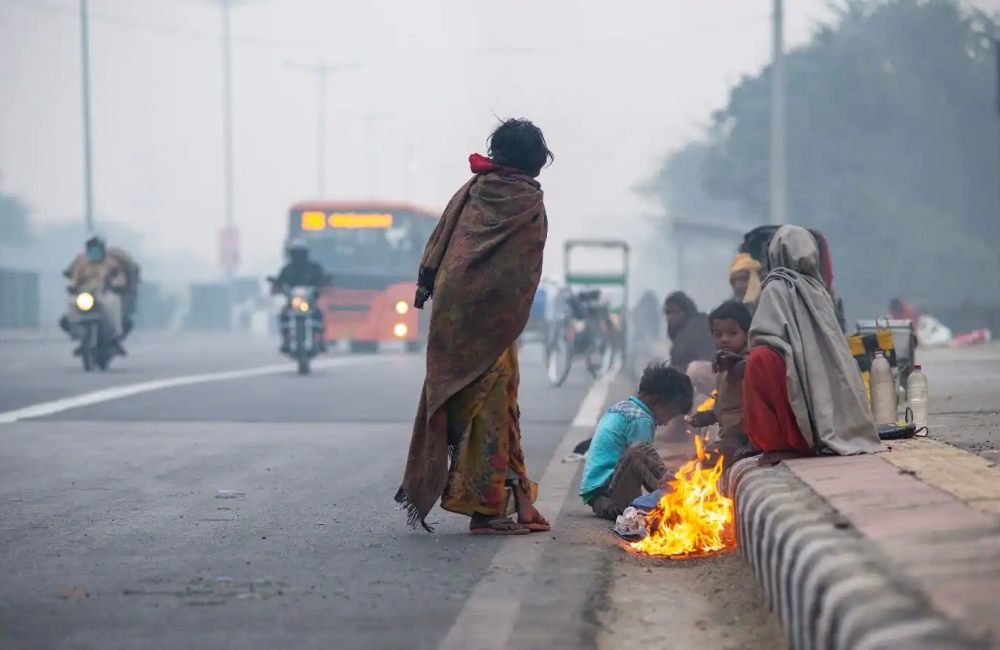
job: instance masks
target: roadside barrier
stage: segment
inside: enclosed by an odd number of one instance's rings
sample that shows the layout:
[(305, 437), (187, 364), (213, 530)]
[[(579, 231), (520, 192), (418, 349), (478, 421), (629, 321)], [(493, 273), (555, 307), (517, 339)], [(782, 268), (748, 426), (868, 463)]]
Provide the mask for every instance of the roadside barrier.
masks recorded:
[(41, 324), (40, 311), (39, 284), (39, 274), (34, 272), (0, 268), (0, 330), (38, 330)]

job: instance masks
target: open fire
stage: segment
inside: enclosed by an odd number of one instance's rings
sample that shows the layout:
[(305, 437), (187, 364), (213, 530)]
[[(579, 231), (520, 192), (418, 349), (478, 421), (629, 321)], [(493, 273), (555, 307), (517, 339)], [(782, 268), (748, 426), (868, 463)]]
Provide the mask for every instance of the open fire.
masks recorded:
[(710, 410), (714, 407), (717, 397), (717, 391), (713, 390), (709, 397), (705, 400), (697, 407), (696, 412), (702, 412)]
[(719, 491), (718, 483), (721, 476), (723, 459), (719, 457), (712, 468), (702, 467), (702, 462), (706, 460), (704, 442), (700, 436), (695, 436), (697, 456), (681, 467), (670, 482), (668, 490), (656, 506), (646, 517), (646, 537), (630, 544), (630, 549), (649, 555), (679, 557), (711, 554), (735, 546), (735, 541), (732, 534), (733, 502)]

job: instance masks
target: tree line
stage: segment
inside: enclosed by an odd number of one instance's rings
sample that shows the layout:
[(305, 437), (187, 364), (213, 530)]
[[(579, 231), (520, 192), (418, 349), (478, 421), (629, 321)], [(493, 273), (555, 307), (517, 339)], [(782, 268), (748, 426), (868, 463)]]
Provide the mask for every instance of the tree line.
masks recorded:
[[(809, 42), (785, 54), (789, 221), (821, 230), (829, 240), (834, 260), (835, 287), (844, 298), (868, 309), (883, 306), (894, 294), (921, 304), (952, 304), (968, 299), (995, 304), (1000, 293), (1000, 117), (997, 112), (997, 60), (992, 39), (999, 34), (996, 18), (952, 0), (849, 0), (834, 7), (834, 18), (818, 26)], [(644, 186), (665, 205), (669, 214), (743, 224), (769, 223), (771, 71), (770, 65), (731, 88), (726, 104), (711, 114), (701, 137), (667, 156), (656, 177)]]

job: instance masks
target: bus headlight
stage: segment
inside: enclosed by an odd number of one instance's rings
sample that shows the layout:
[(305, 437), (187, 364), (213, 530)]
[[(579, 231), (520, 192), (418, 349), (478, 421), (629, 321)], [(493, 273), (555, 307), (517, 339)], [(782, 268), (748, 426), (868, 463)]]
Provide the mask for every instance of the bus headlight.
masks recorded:
[(396, 303), (395, 308), (397, 314), (402, 315), (406, 314), (409, 309), (409, 305), (404, 301), (400, 301)]
[(82, 292), (76, 296), (76, 305), (78, 309), (85, 312), (91, 310), (95, 304), (95, 300), (92, 294), (87, 292)]
[(394, 326), (393, 332), (396, 337), (401, 338), (405, 337), (408, 332), (408, 328), (404, 323), (399, 323)]

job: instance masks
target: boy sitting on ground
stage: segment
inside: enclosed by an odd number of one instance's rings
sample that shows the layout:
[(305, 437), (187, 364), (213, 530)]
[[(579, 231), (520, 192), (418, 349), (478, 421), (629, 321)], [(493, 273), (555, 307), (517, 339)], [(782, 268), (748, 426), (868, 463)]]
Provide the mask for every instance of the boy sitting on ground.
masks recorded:
[(667, 469), (652, 445), (655, 428), (691, 411), (693, 399), (692, 381), (686, 375), (665, 363), (648, 365), (641, 378), (638, 393), (610, 408), (599, 421), (589, 449), (581, 483), (580, 495), (598, 517), (614, 521), (644, 490), (651, 492), (656, 490)]
[(715, 466), (719, 455), (723, 456), (723, 467), (728, 469), (736, 460), (756, 453), (746, 433), (743, 409), (743, 379), (746, 359), (748, 354), (748, 332), (753, 318), (745, 304), (734, 301), (727, 301), (714, 310), (709, 316), (710, 327), (716, 344), (717, 354), (712, 366), (717, 374), (717, 397), (713, 409), (699, 412), (685, 418), (692, 427), (704, 427), (719, 423), (720, 427), (717, 441), (706, 449), (707, 460), (703, 464), (707, 467)]

